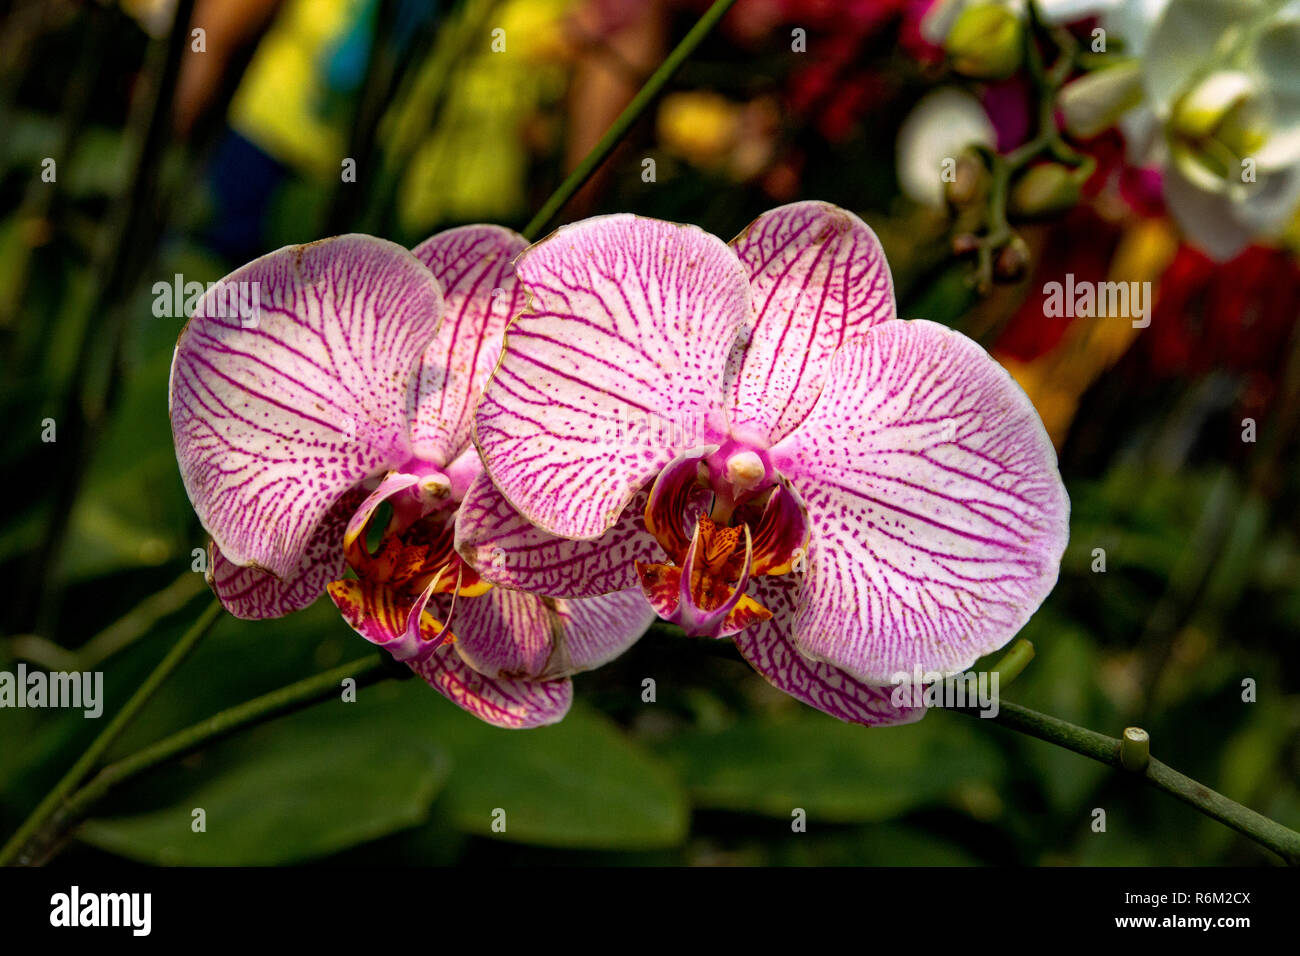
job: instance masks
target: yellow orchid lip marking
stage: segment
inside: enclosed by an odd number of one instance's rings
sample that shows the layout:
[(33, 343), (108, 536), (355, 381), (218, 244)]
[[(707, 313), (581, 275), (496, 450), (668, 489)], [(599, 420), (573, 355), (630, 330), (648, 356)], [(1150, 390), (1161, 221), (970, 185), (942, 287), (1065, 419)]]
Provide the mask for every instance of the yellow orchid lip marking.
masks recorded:
[[(753, 565), (753, 543), (748, 524), (721, 528), (707, 515), (698, 520), (682, 565), (635, 563), (644, 592), (661, 616), (682, 626), (688, 634), (698, 636), (726, 636), (772, 616), (770, 611), (744, 593)], [(744, 537), (744, 549), (739, 548), (742, 533)]]

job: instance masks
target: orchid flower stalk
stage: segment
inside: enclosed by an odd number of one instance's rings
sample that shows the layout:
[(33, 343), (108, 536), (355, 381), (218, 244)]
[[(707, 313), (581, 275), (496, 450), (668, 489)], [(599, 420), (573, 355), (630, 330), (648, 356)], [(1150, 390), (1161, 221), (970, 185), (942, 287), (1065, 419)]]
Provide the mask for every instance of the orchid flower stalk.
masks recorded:
[[(497, 359), (504, 325), (524, 300), (510, 262), (527, 244), (520, 236), (495, 226), (471, 226), (438, 233), (411, 252), (379, 238), (351, 235), (276, 251), (237, 270), (209, 291), (179, 339), (172, 367), (169, 413), (184, 487), (211, 538), (208, 580), (227, 610), (242, 618), (275, 618), (306, 606), (327, 591), (350, 625), (468, 712), (502, 727), (531, 727), (560, 720), (571, 704), (571, 674), (599, 665), (635, 642), (653, 616), (635, 590), (583, 600), (549, 599), (493, 586), (461, 560), (454, 549), (462, 496), (482, 470), (469, 436), (477, 395)], [(250, 288), (257, 290), (255, 322), (215, 307)]]
[(568, 600), (640, 587), (658, 614), (694, 635), (733, 638), (742, 655), (775, 686), (841, 719), (869, 725), (915, 721), (923, 710), (894, 704), (890, 686), (916, 673), (956, 674), (1011, 639), (1054, 586), (1068, 534), (1068, 501), (1048, 435), (1023, 390), (975, 342), (935, 323), (897, 319), (890, 271), (876, 236), (859, 218), (832, 205), (805, 201), (766, 212), (729, 245), (699, 229), (628, 215), (600, 217), (564, 227), (522, 254), (515, 267), (529, 304), (508, 329), (502, 360), (485, 388), (476, 416), (476, 440), (487, 470), (466, 491), (457, 528), (457, 549), (487, 579)]

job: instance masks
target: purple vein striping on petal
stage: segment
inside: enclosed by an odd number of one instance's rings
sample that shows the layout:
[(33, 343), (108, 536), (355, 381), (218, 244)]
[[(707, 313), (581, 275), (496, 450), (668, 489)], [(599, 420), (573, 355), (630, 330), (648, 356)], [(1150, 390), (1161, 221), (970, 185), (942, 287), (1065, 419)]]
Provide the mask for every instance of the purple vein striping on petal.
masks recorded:
[(404, 462), (409, 456), (406, 420), (407, 394), (417, 358), (435, 333), (442, 310), (442, 295), (431, 273), (409, 252), (384, 240), (361, 236), (346, 236), (274, 252), (235, 271), (223, 283), (257, 283), (259, 323), (243, 328), (240, 317), (212, 318), (204, 301), (180, 337), (172, 367), (170, 399), (172, 426), (183, 481), (202, 523), (230, 563), (261, 567), (286, 581), (296, 575), (316, 528), (339, 498), (364, 479)]
[[(486, 389), (476, 420), (476, 440), (499, 488), (531, 520), (550, 532), (572, 538), (593, 538), (615, 523), (635, 493), (685, 446), (719, 440), (725, 429), (721, 405), (723, 370), (730, 341), (749, 312), (748, 282), (740, 264), (726, 244), (696, 228), (620, 215), (593, 219), (563, 228), (519, 257), (516, 270), (531, 299), (528, 308), (508, 330), (503, 361)], [(681, 442), (656, 436), (680, 434)], [(654, 426), (672, 422), (675, 432)]]
[(822, 202), (801, 202), (768, 211), (731, 243), (751, 276), (753, 319), (740, 332), (728, 360), (726, 378), (733, 429), (755, 432), (765, 443), (778, 441), (800, 424), (814, 406), (833, 353), (849, 338), (896, 316), (892, 281), (883, 252), (873, 231), (853, 214)]
[(443, 323), (423, 357), (417, 388), (413, 391), (412, 432), (413, 452), (420, 458), (443, 465), (456, 458), (470, 443), (473, 410), (483, 386), (498, 361), (502, 336), (508, 321), (524, 307), (524, 293), (514, 275), (513, 260), (527, 246), (526, 240), (507, 229), (486, 225), (474, 225), (440, 232), (415, 248), (414, 254), (428, 266), (443, 287), (446, 305)]
[(773, 450), (774, 462), (804, 496), (813, 528), (813, 542), (793, 636), (801, 651), (878, 684), (915, 667), (956, 673), (1009, 640), (1052, 589), (1068, 535), (1069, 503), (1057, 474), (1054, 450), (1033, 408), (1017, 384), (972, 341), (934, 323), (894, 321), (849, 341), (835, 357), (823, 395), (805, 423)]

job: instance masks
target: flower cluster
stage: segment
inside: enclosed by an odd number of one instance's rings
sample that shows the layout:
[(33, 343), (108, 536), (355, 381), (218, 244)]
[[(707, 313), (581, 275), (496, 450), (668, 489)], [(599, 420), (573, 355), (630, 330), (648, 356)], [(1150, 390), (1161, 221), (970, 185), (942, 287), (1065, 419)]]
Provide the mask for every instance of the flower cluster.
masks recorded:
[(328, 593), (350, 625), (469, 712), (500, 726), (531, 727), (561, 719), (572, 698), (571, 674), (604, 664), (634, 643), (656, 615), (701, 638), (728, 638), (774, 686), (841, 719), (874, 726), (919, 719), (924, 709), (893, 705), (890, 686), (900, 672), (958, 673), (1011, 639), (1053, 587), (1068, 533), (1068, 503), (1051, 444), (1032, 405), (1010, 376), (973, 341), (934, 323), (897, 319), (890, 271), (874, 233), (854, 215), (825, 203), (803, 202), (768, 211), (728, 244), (696, 228), (622, 214), (583, 220), (533, 245), (498, 226), (471, 226), (436, 234), (412, 252), (372, 236), (346, 236), (277, 251), (243, 267), (208, 291), (257, 282), (260, 320), (255, 327), (199, 309), (177, 343), (169, 403), (181, 478), (211, 541), (209, 580), (225, 607), (242, 618), (280, 617)]

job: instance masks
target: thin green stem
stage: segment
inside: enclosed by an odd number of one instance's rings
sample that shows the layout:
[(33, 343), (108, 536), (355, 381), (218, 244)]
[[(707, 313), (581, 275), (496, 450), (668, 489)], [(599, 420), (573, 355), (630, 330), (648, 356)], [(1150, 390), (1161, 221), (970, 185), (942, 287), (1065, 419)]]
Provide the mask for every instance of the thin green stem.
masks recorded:
[(1000, 658), (992, 669), (999, 675), (999, 690), (1004, 688), (1021, 674), (1035, 656), (1035, 649), (1033, 643), (1023, 638), (1016, 641), (1009, 651)]
[(21, 634), (9, 639), (4, 650), (15, 659), (28, 661), (49, 670), (74, 671), (98, 670), (103, 662), (145, 636), (159, 620), (180, 610), (206, 588), (203, 575), (187, 569), (168, 586), (150, 595), (125, 614), (89, 640), (78, 650), (70, 651), (50, 639), (34, 634)]
[(523, 237), (533, 240), (609, 155), (662, 90), (674, 74), (736, 1), (734, 0), (716, 0), (654, 72), (594, 147), (565, 179), (522, 231)]
[(61, 806), (64, 800), (84, 779), (163, 683), (191, 653), (210, 629), (222, 612), (221, 605), (215, 598), (132, 695), (113, 719), (29, 816), (0, 851), (0, 866), (20, 861), (19, 853), (29, 840)]
[(991, 180), (985, 229), (976, 246), (977, 264), (974, 280), (981, 293), (988, 294), (994, 283), (995, 255), (1015, 236), (1008, 221), (1007, 206), (1011, 181), (1019, 171), (1043, 154), (1072, 167), (1074, 180), (1080, 185), (1090, 177), (1095, 169), (1095, 160), (1071, 147), (1056, 128), (1055, 105), (1058, 92), (1072, 71), (1077, 58), (1078, 45), (1066, 31), (1050, 31), (1049, 36), (1058, 47), (1059, 55), (1050, 68), (1045, 65), (1038, 47), (1038, 35), (1045, 30), (1032, 2), (1029, 6), (1030, 26), (1024, 32), (1024, 52), (1026, 68), (1038, 105), (1035, 136), (1004, 156), (991, 149), (982, 149), (990, 168)]
[[(1277, 854), (1289, 865), (1300, 865), (1300, 834), (1230, 799), (1152, 757), (1143, 771), (1134, 772), (1134, 776), (1188, 804), (1203, 814), (1228, 826)], [(997, 716), (986, 718), (999, 725), (1053, 744), (1122, 771), (1120, 740), (1004, 700), (1000, 702)], [(964, 708), (957, 711), (975, 717), (982, 716), (978, 709)]]

